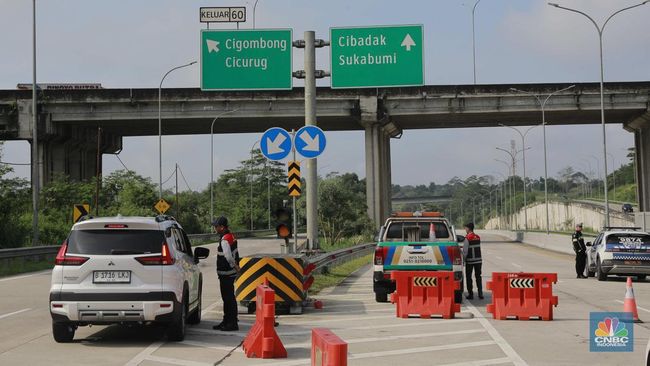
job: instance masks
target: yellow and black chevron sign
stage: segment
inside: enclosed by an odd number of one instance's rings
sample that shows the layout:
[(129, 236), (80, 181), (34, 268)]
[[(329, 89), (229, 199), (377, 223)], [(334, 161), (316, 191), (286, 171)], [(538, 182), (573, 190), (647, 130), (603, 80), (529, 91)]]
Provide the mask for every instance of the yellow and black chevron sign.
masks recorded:
[(301, 182), (300, 163), (296, 161), (290, 161), (288, 165), (288, 188), (290, 196), (301, 196)]
[(433, 287), (437, 286), (437, 278), (435, 277), (415, 277), (414, 276), (413, 281), (414, 286), (419, 287)]
[(76, 223), (83, 217), (90, 214), (90, 206), (87, 204), (74, 204), (73, 209), (73, 219), (74, 223)]
[(304, 301), (306, 293), (303, 289), (304, 274), (303, 276), (305, 261), (300, 258), (255, 256), (251, 257), (245, 257), (240, 260), (240, 265), (241, 269), (239, 277), (235, 280), (236, 299), (240, 302), (254, 301), (256, 294), (256, 287), (268, 280), (270, 287), (275, 290), (275, 302), (283, 302), (294, 303)]

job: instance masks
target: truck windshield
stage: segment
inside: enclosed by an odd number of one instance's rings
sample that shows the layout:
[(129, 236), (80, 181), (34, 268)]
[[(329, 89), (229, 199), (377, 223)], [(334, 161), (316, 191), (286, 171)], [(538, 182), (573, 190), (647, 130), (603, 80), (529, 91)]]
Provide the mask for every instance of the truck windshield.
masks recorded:
[(407, 234), (408, 228), (419, 227), (420, 235), (420, 241), (428, 241), (430, 240), (429, 236), (430, 226), (433, 223), (435, 232), (435, 237), (438, 239), (449, 239), (450, 235), (447, 225), (442, 222), (430, 222), (422, 221), (417, 222), (411, 221), (413, 222), (391, 222), (386, 232), (385, 239), (387, 241), (407, 241)]

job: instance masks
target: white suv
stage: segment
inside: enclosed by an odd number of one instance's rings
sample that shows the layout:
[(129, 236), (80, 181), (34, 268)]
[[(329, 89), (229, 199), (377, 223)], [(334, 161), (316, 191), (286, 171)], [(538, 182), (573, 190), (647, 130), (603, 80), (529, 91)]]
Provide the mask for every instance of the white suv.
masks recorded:
[(192, 249), (189, 239), (179, 224), (171, 216), (145, 217), (117, 217), (110, 218), (90, 218), (75, 224), (56, 257), (50, 293), (50, 310), (53, 321), (53, 337), (58, 342), (71, 342), (78, 326), (139, 323), (163, 323), (168, 325), (167, 335), (170, 340), (179, 341), (184, 340), (186, 323), (195, 324), (200, 322), (201, 312), (202, 277), (197, 262), (209, 256), (209, 249), (203, 248)]
[(640, 231), (636, 228), (619, 228), (609, 227), (599, 234), (593, 243), (587, 243), (588, 248), (587, 253), (587, 275), (590, 277), (596, 276), (600, 281), (606, 281), (608, 275), (635, 276), (640, 280), (644, 280), (650, 272), (650, 234)]

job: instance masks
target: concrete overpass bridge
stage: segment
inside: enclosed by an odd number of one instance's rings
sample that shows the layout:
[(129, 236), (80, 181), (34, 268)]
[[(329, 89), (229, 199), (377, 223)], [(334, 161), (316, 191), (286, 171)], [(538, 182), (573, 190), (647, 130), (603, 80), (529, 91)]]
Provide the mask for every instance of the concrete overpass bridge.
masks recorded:
[[(532, 96), (512, 91), (514, 88), (537, 94), (546, 94), (571, 85), (567, 83), (554, 84), (534, 84), (427, 86), (422, 87), (336, 90), (328, 88), (318, 88), (318, 125), (327, 131), (365, 130), (367, 191), (369, 216), (380, 223), (391, 210), (390, 139), (400, 136), (404, 129), (460, 128), (469, 127), (496, 127), (501, 123), (509, 125), (535, 125), (541, 122), (540, 106)], [(38, 111), (39, 129), (39, 159), (42, 182), (49, 180), (54, 173), (64, 173), (75, 179), (87, 179), (96, 172), (97, 127), (101, 127), (103, 132), (100, 144), (102, 153), (118, 153), (121, 149), (123, 136), (157, 135), (158, 89), (97, 89), (93, 90), (40, 90)], [(290, 91), (210, 92), (186, 88), (182, 89), (163, 89), (162, 97), (163, 133), (167, 135), (182, 134), (207, 134), (214, 118), (225, 112), (235, 111), (221, 117), (215, 125), (215, 133), (259, 133), (273, 126), (296, 128), (304, 124), (304, 90), (298, 87)], [(626, 129), (635, 133), (638, 167), (639, 196), (642, 211), (650, 209), (650, 127), (650, 82), (606, 83), (605, 106), (607, 123), (622, 123)], [(553, 97), (546, 106), (547, 122), (551, 125), (600, 123), (599, 83), (578, 83), (575, 88)], [(0, 140), (31, 140), (31, 92), (27, 90), (0, 90)]]

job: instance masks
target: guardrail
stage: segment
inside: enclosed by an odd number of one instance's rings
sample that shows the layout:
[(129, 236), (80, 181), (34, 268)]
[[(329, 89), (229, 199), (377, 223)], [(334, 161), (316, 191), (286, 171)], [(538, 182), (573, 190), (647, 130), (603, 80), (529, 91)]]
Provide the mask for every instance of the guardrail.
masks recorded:
[(377, 243), (366, 243), (321, 254), (310, 258), (309, 262), (315, 266), (314, 272), (321, 272), (331, 266), (337, 265), (363, 256), (373, 251)]
[[(43, 258), (56, 254), (60, 248), (60, 244), (53, 246), (47, 246), (27, 247), (3, 249), (0, 249), (0, 260), (9, 260), (17, 258), (27, 258), (32, 257)], [(241, 238), (261, 236), (271, 235), (275, 233), (275, 230), (254, 230), (252, 231), (246, 231), (236, 232), (235, 235)], [(209, 234), (192, 234), (187, 236), (192, 240), (207, 241), (212, 240), (216, 240), (217, 234), (215, 233), (211, 233)]]

